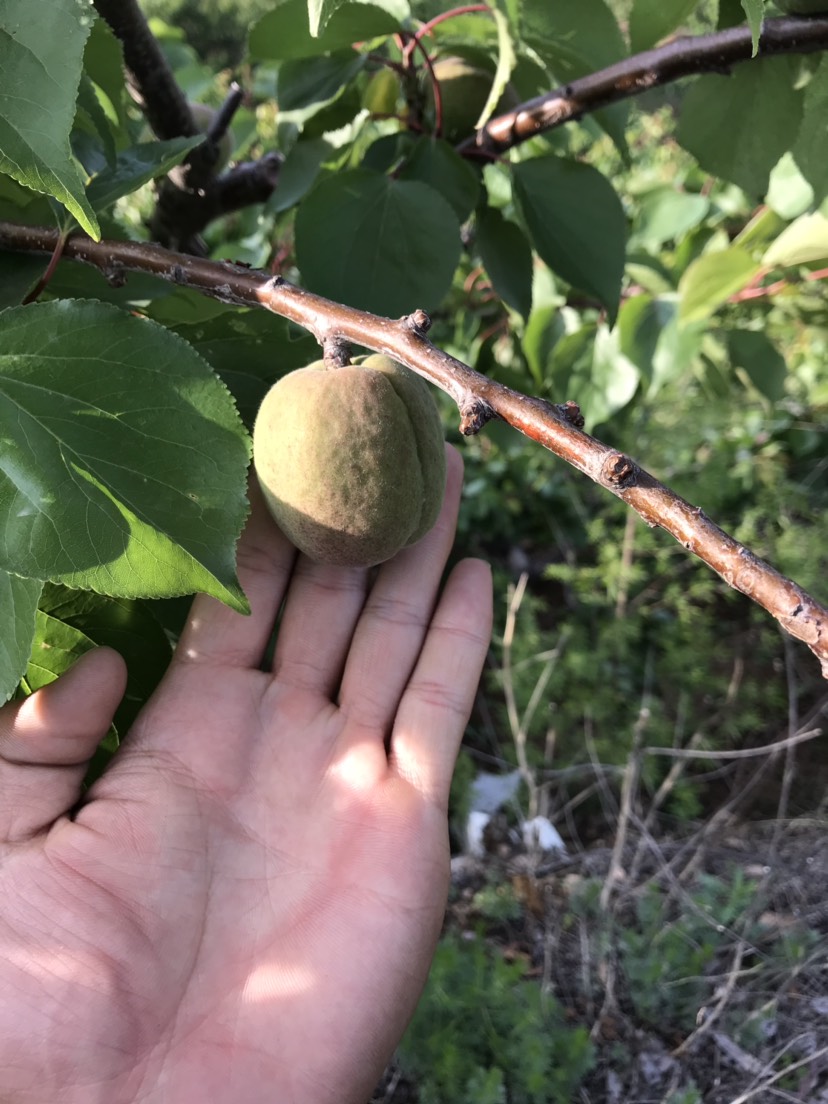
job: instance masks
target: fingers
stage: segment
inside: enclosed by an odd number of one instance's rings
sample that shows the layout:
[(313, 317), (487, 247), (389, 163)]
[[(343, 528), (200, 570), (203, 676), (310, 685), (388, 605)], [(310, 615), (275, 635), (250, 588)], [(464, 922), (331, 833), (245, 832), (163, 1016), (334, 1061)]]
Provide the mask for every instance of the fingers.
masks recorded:
[(361, 725), (384, 730), (389, 726), (424, 640), (441, 579), (454, 539), (462, 478), (462, 461), (454, 448), (448, 448), (446, 489), (442, 511), (434, 528), (414, 546), (404, 550), (381, 568), (356, 629), (342, 679), (339, 702), (349, 719)]
[(470, 714), (491, 637), (492, 621), (492, 585), (490, 567), (480, 560), (466, 560), (459, 563), (450, 576), (433, 618), (417, 664), (400, 703), (391, 737), (390, 768), (408, 781), (426, 798), (441, 807), (447, 806), (451, 778), (460, 743)]
[(21, 702), (11, 703), (0, 709), (0, 841), (13, 842), (33, 836), (67, 811), (77, 801), (86, 765), (109, 727), (126, 685), (126, 667), (120, 655), (109, 648), (100, 648), (83, 655), (67, 673)]
[(248, 616), (238, 613), (211, 597), (199, 594), (194, 600), (189, 618), (176, 650), (176, 661), (222, 664), (237, 667), (258, 667), (262, 661), (290, 576), (297, 552), (271, 519), (256, 480), (251, 478), (249, 490), (252, 511), (238, 544), (237, 559), (239, 580), (249, 600), (251, 612)]
[(332, 697), (338, 685), (355, 626), (362, 610), (368, 585), (368, 569), (333, 567), (314, 563), (301, 555), (297, 562), (279, 630), (273, 666), (274, 677), (281, 682)]

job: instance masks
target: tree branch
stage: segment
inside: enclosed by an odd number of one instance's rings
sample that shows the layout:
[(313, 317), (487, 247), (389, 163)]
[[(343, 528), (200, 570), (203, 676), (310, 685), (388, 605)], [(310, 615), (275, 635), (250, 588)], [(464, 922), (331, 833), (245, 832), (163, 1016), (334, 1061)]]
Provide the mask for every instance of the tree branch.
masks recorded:
[[(93, 265), (111, 280), (122, 280), (124, 271), (145, 272), (233, 305), (263, 307), (310, 330), (322, 347), (335, 339), (352, 342), (395, 358), (446, 391), (464, 412), (491, 413), (545, 447), (631, 506), (650, 526), (660, 526), (718, 573), (726, 583), (769, 611), (790, 635), (805, 642), (820, 660), (824, 676), (828, 679), (828, 610), (714, 524), (704, 513), (671, 491), (625, 455), (584, 433), (575, 403), (554, 404), (525, 395), (485, 377), (435, 347), (427, 340), (428, 318), (421, 310), (396, 321), (337, 304), (276, 278), (230, 263), (208, 261), (143, 243), (115, 241), (94, 242), (79, 233), (66, 240), (63, 255)], [(59, 237), (56, 230), (0, 222), (0, 249), (53, 253)], [(471, 418), (464, 431), (473, 433), (486, 418)]]
[[(458, 151), (466, 155), (495, 156), (539, 134), (607, 106), (685, 77), (705, 72), (728, 73), (732, 65), (751, 60), (752, 40), (749, 27), (743, 26), (703, 36), (685, 36), (625, 59), (520, 105), (513, 110), (490, 120), (488, 124), (458, 147)], [(759, 42), (759, 57), (806, 53), (828, 49), (828, 13), (806, 17), (785, 17), (765, 20)]]
[[(199, 255), (204, 251), (198, 235), (213, 220), (232, 211), (267, 199), (276, 187), (282, 156), (271, 152), (257, 162), (246, 162), (217, 177), (215, 173), (219, 157), (218, 144), (242, 98), (240, 90), (235, 86), (210, 128), (204, 142), (190, 152), (184, 162), (159, 183), (157, 203), (150, 230), (156, 241)], [(129, 89), (142, 110), (153, 133), (161, 140), (199, 135), (188, 104), (136, 0), (93, 0), (97, 12), (108, 24), (121, 43)]]

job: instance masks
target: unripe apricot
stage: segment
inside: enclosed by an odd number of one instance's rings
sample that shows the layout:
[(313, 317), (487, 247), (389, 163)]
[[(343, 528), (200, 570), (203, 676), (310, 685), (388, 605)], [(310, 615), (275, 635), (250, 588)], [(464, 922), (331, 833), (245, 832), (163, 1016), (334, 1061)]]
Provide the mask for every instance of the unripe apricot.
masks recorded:
[(322, 361), (288, 373), (273, 385), (261, 404), (253, 430), (253, 465), (272, 516), (293, 544), (315, 562), (351, 566), (371, 566), (382, 562), (421, 538), (435, 523), (442, 503), (445, 479), (445, 451), (440, 417), (428, 384), (419, 376), (385, 356), (371, 355), (340, 368), (327, 368)]

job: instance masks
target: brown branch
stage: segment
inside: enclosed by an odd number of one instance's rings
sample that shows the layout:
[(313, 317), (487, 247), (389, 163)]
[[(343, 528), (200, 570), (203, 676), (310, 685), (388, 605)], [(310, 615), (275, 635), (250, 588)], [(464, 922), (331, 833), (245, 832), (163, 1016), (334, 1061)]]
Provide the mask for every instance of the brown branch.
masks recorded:
[[(685, 77), (706, 72), (727, 73), (733, 65), (751, 60), (752, 38), (749, 26), (741, 26), (703, 36), (685, 36), (625, 59), (520, 105), (512, 111), (498, 116), (458, 147), (460, 152), (471, 155), (495, 156), (539, 134), (607, 106)], [(785, 17), (765, 20), (759, 42), (758, 57), (806, 53), (828, 49), (828, 18), (827, 14), (807, 17)]]
[[(220, 155), (219, 143), (243, 97), (240, 89), (234, 85), (210, 126), (204, 142), (192, 150), (181, 165), (177, 167), (159, 184), (157, 202), (150, 228), (154, 240), (198, 255), (204, 251), (198, 235), (214, 219), (235, 210), (267, 200), (278, 182), (281, 154), (269, 153), (258, 162), (244, 163), (217, 177), (216, 170)], [(136, 0), (93, 0), (97, 12), (107, 22), (122, 45), (128, 86), (133, 97), (142, 109), (153, 133), (161, 140), (197, 136), (199, 132), (186, 99)]]
[[(671, 491), (625, 455), (582, 432), (576, 403), (555, 404), (528, 396), (493, 381), (433, 346), (427, 339), (428, 317), (421, 310), (396, 321), (337, 304), (276, 278), (230, 263), (209, 261), (142, 243), (115, 241), (94, 242), (79, 233), (68, 238), (63, 255), (93, 265), (110, 278), (121, 278), (124, 271), (141, 271), (204, 293), (230, 305), (263, 307), (308, 329), (322, 346), (336, 337), (390, 356), (414, 370), (448, 393), (463, 411), (473, 402), (480, 411), (489, 411), (561, 458), (621, 499), (651, 526), (660, 526), (718, 573), (726, 583), (769, 611), (790, 635), (805, 642), (821, 662), (824, 676), (828, 679), (828, 610), (714, 524), (704, 513)], [(52, 253), (59, 238), (56, 230), (0, 222), (0, 249)]]

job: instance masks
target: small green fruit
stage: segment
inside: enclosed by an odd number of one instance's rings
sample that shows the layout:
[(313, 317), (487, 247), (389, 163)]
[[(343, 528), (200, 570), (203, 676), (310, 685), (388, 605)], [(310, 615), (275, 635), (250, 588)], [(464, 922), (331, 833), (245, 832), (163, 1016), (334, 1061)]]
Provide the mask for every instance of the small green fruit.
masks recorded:
[[(433, 65), (434, 77), (439, 84), (441, 107), (441, 136), (450, 142), (457, 143), (473, 134), (488, 99), (493, 84), (493, 74), (462, 57), (451, 56), (438, 59)], [(494, 114), (508, 110), (517, 105), (518, 97), (511, 85), (507, 87), (498, 104)], [(430, 79), (426, 89), (427, 104), (436, 124), (436, 111), (433, 85)]]
[(328, 369), (321, 361), (283, 376), (267, 393), (258, 412), (253, 435), (253, 464), (272, 516), (293, 544), (315, 562), (351, 566), (371, 566), (382, 562), (421, 538), (435, 523), (442, 503), (445, 479), (445, 451), (440, 417), (428, 384), (419, 376), (386, 357), (373, 354), (345, 367)]
[(371, 113), (377, 115), (392, 115), (396, 111), (400, 90), (400, 81), (395, 71), (383, 67), (373, 74), (369, 80), (362, 97), (362, 106)]

